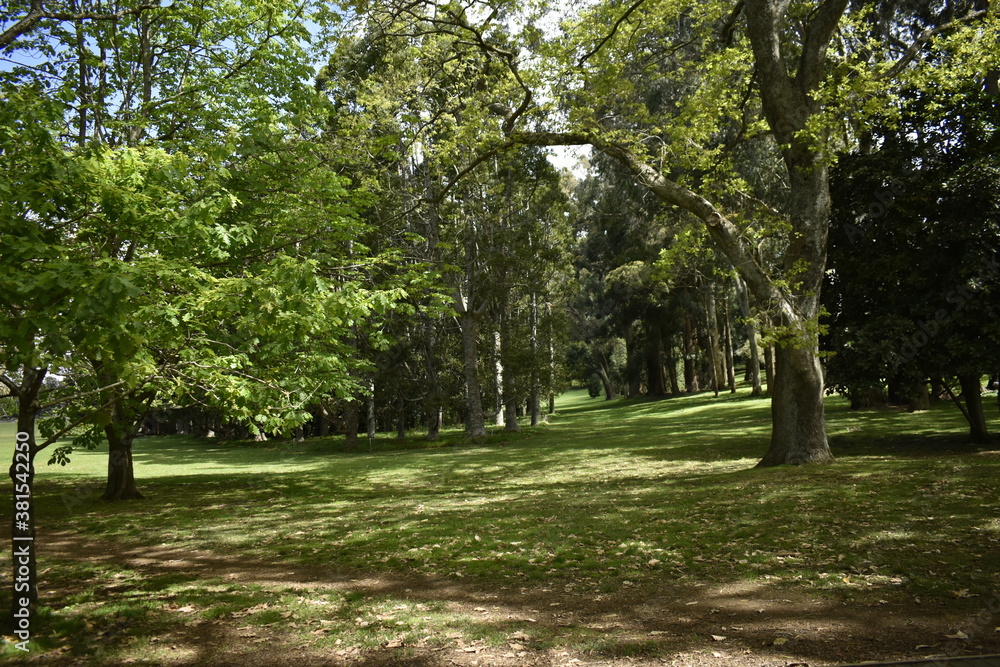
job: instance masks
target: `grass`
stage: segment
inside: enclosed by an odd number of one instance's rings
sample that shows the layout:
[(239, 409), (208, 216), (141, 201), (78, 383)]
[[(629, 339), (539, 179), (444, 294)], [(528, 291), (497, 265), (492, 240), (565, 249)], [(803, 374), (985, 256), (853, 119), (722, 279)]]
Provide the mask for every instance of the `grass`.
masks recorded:
[[(540, 626), (515, 614), (501, 624), (489, 603), (477, 614), (450, 604), (447, 596), (352, 588), (342, 582), (369, 577), (406, 586), (425, 580), (442, 592), (450, 585), (503, 594), (533, 589), (591, 602), (622, 591), (744, 582), (807, 591), (839, 602), (937, 605), (958, 612), (974, 609), (997, 590), (1000, 565), (1000, 455), (967, 446), (963, 417), (948, 403), (920, 413), (885, 411), (851, 412), (839, 398), (828, 399), (828, 431), (837, 462), (831, 466), (755, 469), (770, 433), (769, 403), (741, 393), (716, 399), (703, 395), (660, 401), (600, 401), (579, 390), (561, 398), (553, 424), (516, 434), (495, 433), (475, 447), (454, 434), (438, 444), (378, 438), (370, 452), (346, 452), (335, 438), (307, 443), (230, 443), (177, 437), (143, 438), (135, 446), (136, 475), (147, 500), (114, 505), (99, 501), (107, 452), (76, 452), (67, 468), (38, 466), (36, 512), (40, 526), (183, 558), (195, 550), (269, 566), (252, 577), (224, 576), (225, 563), (209, 574), (184, 569), (145, 578), (124, 560), (39, 558), (45, 579), (57, 588), (77, 581), (76, 592), (59, 600), (48, 599), (38, 646), (100, 661), (166, 659), (163, 637), (174, 637), (173, 661), (186, 632), (236, 618), (246, 643), (276, 632), (292, 645), (361, 652), (396, 642), (415, 647), (462, 643), (501, 646), (513, 642), (621, 657), (656, 655), (663, 647), (651, 638), (622, 641), (585, 627)], [(14, 436), (0, 423), (0, 456), (10, 457)], [(3, 584), (0, 607), (9, 605), (9, 584)]]

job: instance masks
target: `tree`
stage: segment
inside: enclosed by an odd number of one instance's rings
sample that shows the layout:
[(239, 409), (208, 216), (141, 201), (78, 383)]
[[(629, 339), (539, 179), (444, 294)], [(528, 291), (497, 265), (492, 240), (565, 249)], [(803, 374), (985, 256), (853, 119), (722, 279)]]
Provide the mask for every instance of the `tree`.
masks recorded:
[[(353, 204), (327, 155), (303, 139), (314, 132), (301, 20), (304, 7), (290, 3), (219, 4), (208, 7), (133, 7), (91, 23), (69, 18), (33, 22), (12, 41), (14, 59), (40, 43), (48, 62), (14, 67), (0, 77), (0, 163), (9, 177), (0, 193), (0, 222), (3, 226), (0, 321), (1, 382), (19, 402), (19, 431), (25, 434), (29, 472), (10, 471), (30, 496), (35, 455), (78, 427), (90, 426), (90, 445), (101, 433), (111, 445), (106, 499), (138, 497), (131, 462), (132, 436), (145, 408), (156, 400), (165, 408), (199, 402), (256, 431), (283, 431), (305, 420), (314, 395), (355, 392), (354, 359), (342, 343), (355, 324), (391, 307), (407, 293), (397, 284), (385, 289), (366, 280), (372, 260), (346, 248), (359, 231)], [(34, 536), (32, 522), (15, 522), (15, 539)], [(37, 598), (33, 559), (28, 577), (32, 610)], [(35, 420), (42, 409), (53, 409), (42, 423), (37, 441)], [(52, 460), (65, 462), (68, 449), (58, 448)], [(43, 383), (50, 374), (64, 378), (52, 387)]]
[(995, 322), (1000, 315), (1000, 301), (994, 287), (1000, 268), (996, 249), (1000, 240), (1000, 217), (996, 203), (1000, 190), (1000, 175), (993, 160), (1000, 143), (995, 97), (978, 81), (962, 81), (949, 88), (932, 91), (912, 91), (900, 99), (896, 122), (870, 128), (870, 149), (841, 159), (837, 167), (838, 183), (834, 190), (830, 271), (823, 298), (832, 315), (830, 333), (823, 346), (833, 353), (828, 363), (831, 382), (859, 408), (875, 390), (880, 396), (887, 388), (891, 399), (918, 406), (929, 381), (949, 392), (956, 377), (966, 404), (960, 407), (970, 423), (970, 439), (981, 443), (988, 439), (981, 397), (981, 376), (1000, 366)]
[[(918, 33), (900, 49), (891, 43), (878, 52), (855, 27), (867, 13), (864, 7), (849, 11), (849, 0), (794, 4), (777, 0), (749, 0), (735, 4), (716, 2), (692, 5), (640, 1), (623, 9), (616, 3), (600, 3), (562, 21), (565, 37), (546, 41), (529, 14), (513, 19), (518, 7), (506, 2), (488, 13), (475, 7), (427, 2), (379, 5), (371, 17), (392, 38), (444, 33), (460, 45), (479, 47), (476, 57), (506, 71), (505, 86), (492, 86), (465, 105), (479, 132), (494, 128), (485, 142), (486, 154), (517, 145), (590, 145), (625, 165), (655, 196), (696, 216), (774, 322), (778, 344), (775, 351), (776, 376), (772, 392), (772, 438), (761, 465), (831, 461), (823, 410), (824, 385), (817, 341), (830, 209), (829, 164), (837, 149), (838, 118), (866, 116), (886, 87), (909, 70), (938, 35), (949, 38), (987, 19), (986, 10), (968, 9), (942, 28)], [(780, 154), (785, 191), (779, 200), (761, 203), (776, 214), (772, 224), (756, 227), (743, 217), (759, 209), (760, 196), (750, 190), (729, 155), (730, 145), (757, 140)], [(764, 234), (776, 238), (781, 261), (776, 271), (761, 261), (754, 238)], [(661, 79), (665, 104), (651, 105), (635, 82), (648, 78), (650, 69)], [(989, 53), (995, 38), (986, 30), (975, 47)], [(535, 58), (524, 65), (518, 48), (531, 48)], [(973, 53), (968, 49), (957, 58), (968, 68)], [(903, 35), (909, 27), (902, 18), (894, 18)], [(562, 113), (554, 113), (550, 100), (559, 100)]]

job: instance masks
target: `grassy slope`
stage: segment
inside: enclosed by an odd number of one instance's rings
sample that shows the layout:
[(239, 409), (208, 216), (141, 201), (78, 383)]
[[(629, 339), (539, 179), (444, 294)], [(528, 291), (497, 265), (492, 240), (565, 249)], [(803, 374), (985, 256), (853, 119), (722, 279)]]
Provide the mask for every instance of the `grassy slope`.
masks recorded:
[[(389, 451), (390, 440), (378, 440), (375, 454), (339, 452), (334, 442), (256, 445), (198, 441), (177, 437), (146, 439), (136, 445), (136, 472), (148, 500), (112, 506), (98, 500), (107, 453), (77, 453), (67, 469), (40, 467), (37, 506), (39, 526), (137, 545), (241, 555), (242, 559), (394, 578), (430, 575), (490, 589), (547, 586), (592, 599), (626, 588), (651, 589), (667, 584), (713, 584), (752, 581), (779, 588), (803, 588), (844, 601), (939, 604), (970, 611), (1000, 587), (1000, 455), (966, 448), (962, 416), (948, 404), (923, 413), (850, 412), (842, 400), (829, 399), (829, 432), (837, 463), (826, 467), (754, 469), (769, 434), (769, 403), (741, 394), (714, 399), (704, 395), (657, 402), (601, 402), (576, 391), (564, 397), (552, 425), (519, 435), (494, 434), (485, 445)], [(149, 636), (164, 634), (180, 622), (170, 609), (191, 609), (203, 621), (248, 611), (248, 623), (278, 627), (292, 616), (311, 628), (326, 622), (322, 636), (303, 634), (303, 642), (371, 646), (402, 636), (410, 643), (458, 627), (471, 638), (493, 631), (445, 613), (440, 605), (327, 591), (320, 604), (304, 605), (300, 593), (179, 574), (141, 582), (129, 569), (93, 563), (45, 560), (51, 576), (91, 581), (86, 591), (63, 601), (42, 645), (66, 646), (111, 658), (129, 655), (157, 656)], [(129, 627), (120, 641), (79, 644), (80, 628), (103, 621)], [(578, 649), (595, 640), (583, 632), (545, 640)], [(0, 456), (9, 459), (13, 437), (0, 429)], [(9, 604), (8, 584), (2, 584), (0, 606)], [(359, 621), (389, 615), (394, 622)], [(107, 597), (109, 581), (121, 593)]]

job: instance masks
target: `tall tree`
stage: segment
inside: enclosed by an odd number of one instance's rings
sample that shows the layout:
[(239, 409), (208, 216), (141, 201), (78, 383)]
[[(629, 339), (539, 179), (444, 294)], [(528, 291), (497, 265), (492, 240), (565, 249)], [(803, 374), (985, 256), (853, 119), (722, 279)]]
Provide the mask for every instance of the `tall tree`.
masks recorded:
[[(873, 113), (871, 101), (919, 64), (918, 56), (935, 45), (935, 37), (952, 37), (988, 19), (986, 11), (963, 7), (951, 24), (915, 34), (902, 45), (874, 45), (855, 27), (867, 13), (863, 6), (849, 12), (849, 0), (792, 3), (785, 0), (698, 3), (638, 2), (624, 8), (617, 3), (598, 3), (563, 21), (564, 38), (546, 41), (529, 10), (518, 15), (515, 3), (502, 3), (488, 12), (473, 4), (427, 2), (376, 3), (371, 17), (390, 38), (433, 32), (446, 35), (460, 45), (479, 47), (474, 62), (485, 60), (506, 73), (505, 86), (491, 86), (466, 103), (465, 115), (481, 133), (496, 127), (484, 141), (486, 153), (519, 144), (546, 146), (588, 144), (626, 165), (640, 182), (659, 198), (694, 215), (738, 272), (760, 306), (769, 312), (776, 328), (771, 444), (760, 465), (824, 462), (832, 459), (825, 433), (824, 385), (817, 344), (830, 208), (829, 165), (837, 147), (839, 119)], [(785, 189), (780, 199), (764, 202), (777, 223), (757, 228), (744, 217), (758, 209), (759, 196), (749, 188), (726, 148), (741, 141), (760, 141), (779, 155)], [(760, 259), (755, 238), (764, 233), (776, 238), (781, 260), (775, 271)], [(667, 103), (651, 105), (636, 81), (647, 80), (651, 69), (661, 81)], [(987, 30), (976, 38), (977, 53), (995, 53), (995, 33)], [(966, 68), (976, 59), (972, 48), (956, 54)], [(905, 12), (895, 19), (898, 34), (909, 35)], [(521, 61), (519, 49), (534, 47), (534, 61)], [(562, 102), (561, 114), (553, 113), (551, 99)], [(453, 49), (438, 62), (449, 61), (456, 53)]]

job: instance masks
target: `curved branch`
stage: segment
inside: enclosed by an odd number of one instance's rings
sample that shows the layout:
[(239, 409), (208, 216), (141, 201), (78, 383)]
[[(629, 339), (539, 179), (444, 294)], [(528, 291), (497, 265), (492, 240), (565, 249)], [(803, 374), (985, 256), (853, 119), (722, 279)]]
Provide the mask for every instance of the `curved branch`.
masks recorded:
[(614, 37), (622, 23), (646, 1), (644, 0), (638, 0), (634, 4), (627, 9), (623, 14), (614, 24), (610, 32), (589, 52), (581, 57), (577, 63), (578, 67), (582, 66), (588, 59), (600, 51), (603, 46)]

